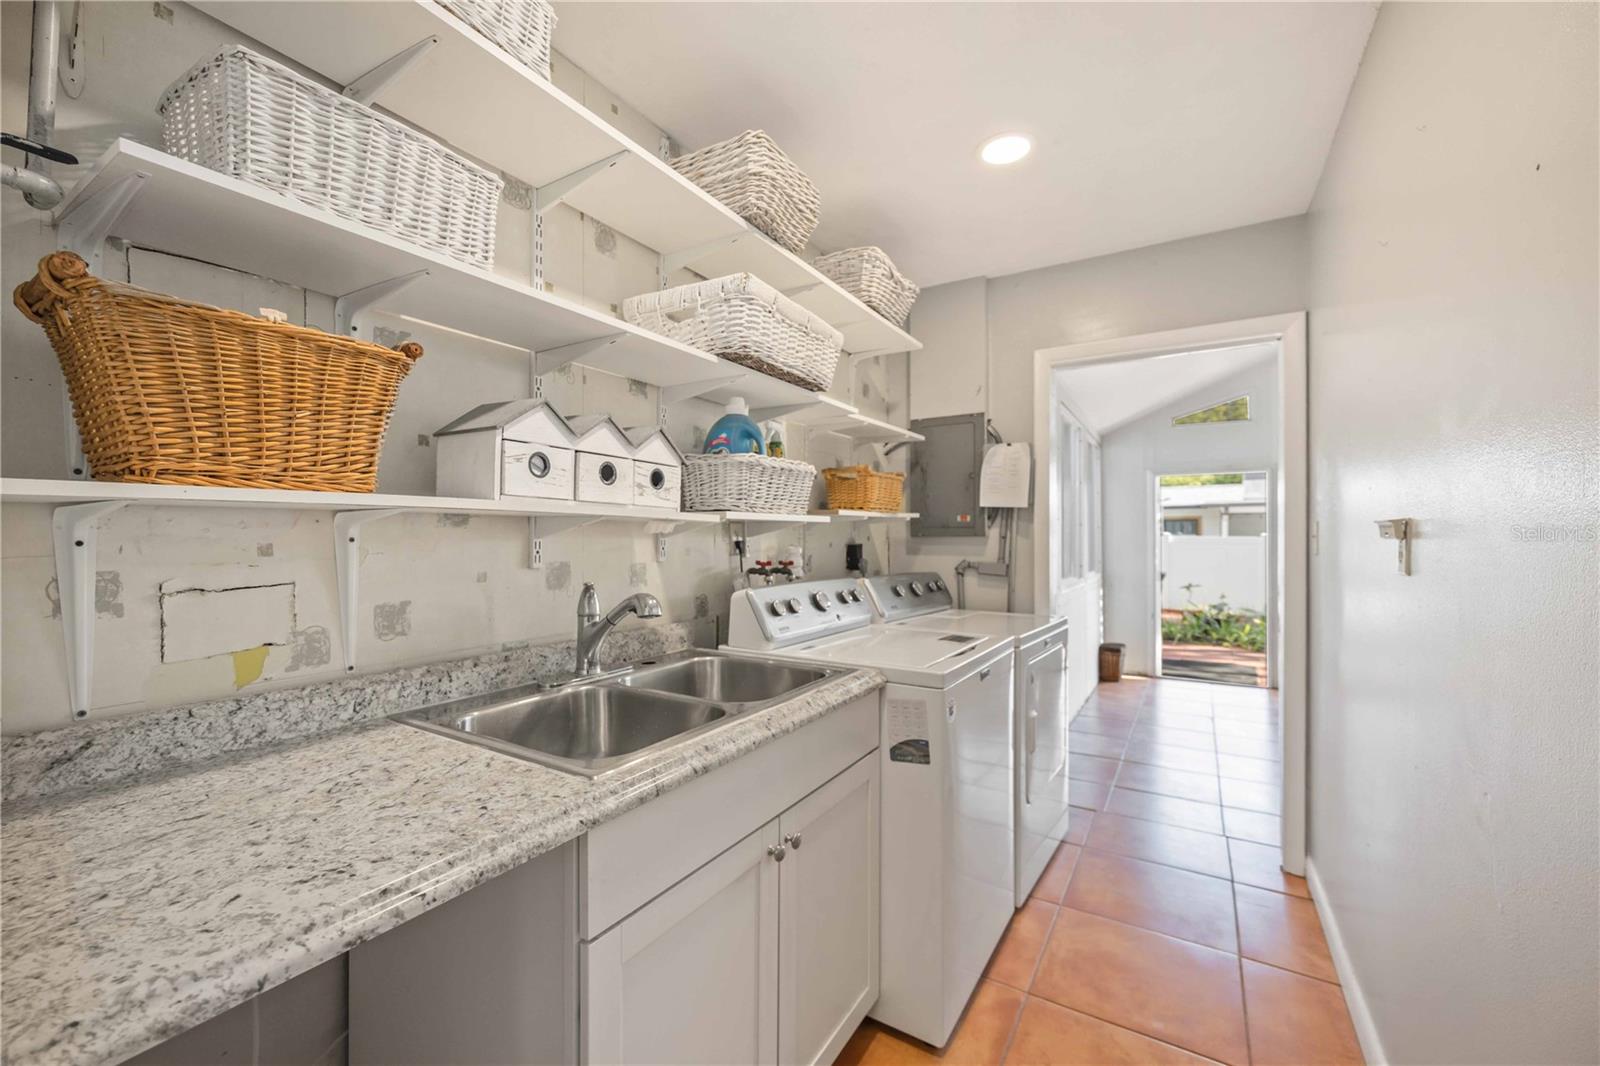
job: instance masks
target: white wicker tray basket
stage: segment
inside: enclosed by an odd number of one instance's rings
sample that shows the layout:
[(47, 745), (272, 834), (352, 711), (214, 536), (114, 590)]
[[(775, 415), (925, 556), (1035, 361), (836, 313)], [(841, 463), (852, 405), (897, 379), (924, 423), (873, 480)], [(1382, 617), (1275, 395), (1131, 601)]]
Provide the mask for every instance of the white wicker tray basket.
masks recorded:
[(242, 46), (231, 46), (199, 64), (165, 91), (160, 102), (166, 150), (177, 156), (467, 262), (486, 267), (493, 262), (496, 216), (503, 179), (405, 126)]
[(442, 5), (488, 39), (546, 80), (550, 79), (550, 56), (552, 35), (557, 19), (554, 9), (546, 0), (439, 0)]
[(738, 136), (673, 159), (673, 167), (771, 238), (791, 251), (799, 252), (805, 245), (818, 221), (819, 205), (817, 190), (809, 178), (784, 154), (764, 131), (746, 131)]
[(831, 384), (843, 342), (841, 332), (748, 272), (631, 297), (623, 301), (623, 316), (628, 322), (813, 391), (825, 391)]
[(902, 328), (906, 326), (911, 308), (920, 293), (919, 287), (900, 274), (885, 252), (873, 245), (844, 250), (819, 257), (812, 262), (818, 271), (835, 281), (889, 321)]
[(803, 514), (809, 511), (816, 468), (798, 460), (765, 457), (752, 454), (693, 454), (684, 456), (683, 477), (683, 506), (686, 511), (743, 511), (784, 514)]

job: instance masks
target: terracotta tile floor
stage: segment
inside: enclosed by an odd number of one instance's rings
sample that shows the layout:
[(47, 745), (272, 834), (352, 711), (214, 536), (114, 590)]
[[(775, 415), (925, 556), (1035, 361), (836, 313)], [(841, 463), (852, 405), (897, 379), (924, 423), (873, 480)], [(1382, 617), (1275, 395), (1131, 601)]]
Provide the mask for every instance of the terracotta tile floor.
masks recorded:
[(1361, 1055), (1306, 881), (1279, 869), (1278, 711), (1275, 692), (1188, 681), (1132, 679), (1100, 687), (1072, 724), (1070, 774), (1074, 807), (1069, 836), (1010, 926), (949, 1045), (936, 1050), (868, 1020), (837, 1059), (844, 1066), (921, 1063), (1008, 1064), (1015, 1066), (1174, 1063), (1286, 1064), (1361, 1063)]

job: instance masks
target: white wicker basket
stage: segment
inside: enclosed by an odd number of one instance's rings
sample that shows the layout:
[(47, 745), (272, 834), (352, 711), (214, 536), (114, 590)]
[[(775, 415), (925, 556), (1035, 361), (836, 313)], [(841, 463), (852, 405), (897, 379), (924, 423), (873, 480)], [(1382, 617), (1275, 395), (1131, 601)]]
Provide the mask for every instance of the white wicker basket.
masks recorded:
[(546, 80), (550, 79), (550, 55), (552, 34), (557, 18), (553, 7), (545, 0), (439, 0), (442, 5), (488, 39)]
[(830, 386), (842, 347), (843, 335), (823, 320), (747, 272), (631, 297), (622, 303), (625, 320), (704, 351), (814, 391), (824, 391)]
[(160, 103), (166, 149), (177, 156), (475, 265), (488, 267), (493, 261), (496, 216), (503, 179), (405, 126), (242, 46), (232, 46), (195, 66), (164, 93)]
[(693, 454), (684, 456), (683, 477), (683, 506), (686, 511), (743, 511), (784, 514), (803, 514), (809, 511), (816, 468), (798, 460), (765, 457), (752, 454)]
[(812, 262), (819, 272), (835, 281), (893, 324), (905, 328), (911, 308), (920, 293), (919, 287), (900, 274), (885, 252), (873, 245), (848, 249), (819, 257)]
[(738, 136), (674, 159), (672, 166), (782, 246), (797, 252), (804, 247), (818, 221), (819, 201), (815, 186), (763, 131), (747, 131)]

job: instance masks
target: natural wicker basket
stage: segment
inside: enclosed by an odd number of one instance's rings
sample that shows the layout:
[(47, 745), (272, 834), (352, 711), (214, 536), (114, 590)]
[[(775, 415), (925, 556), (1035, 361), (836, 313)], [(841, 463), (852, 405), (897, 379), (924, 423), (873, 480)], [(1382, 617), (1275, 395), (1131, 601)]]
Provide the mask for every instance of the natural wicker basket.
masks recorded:
[(371, 492), (375, 489), (379, 450), (400, 383), (423, 351), (412, 342), (397, 350), (308, 328), (277, 323), (95, 278), (79, 256), (60, 251), (41, 260), (37, 275), (14, 290), (14, 305), (45, 330), (62, 366), (84, 451), (96, 480), (325, 491)]
[(765, 131), (750, 131), (674, 159), (671, 166), (778, 243), (796, 253), (803, 249), (818, 221), (820, 203), (815, 185), (778, 147)]
[(814, 260), (813, 264), (819, 272), (835, 281), (889, 321), (902, 328), (906, 326), (911, 308), (920, 293), (919, 287), (901, 275), (887, 255), (879, 248), (865, 245), (822, 256)]
[(822, 471), (827, 490), (827, 505), (829, 509), (844, 510), (867, 510), (895, 513), (904, 509), (904, 473), (876, 471), (865, 465), (858, 465), (841, 468), (827, 468)]
[(440, 0), (443, 6), (489, 40), (502, 48), (524, 65), (546, 80), (550, 79), (550, 55), (552, 34), (557, 18), (552, 5), (544, 0)]
[(684, 509), (688, 511), (742, 511), (801, 515), (809, 511), (816, 467), (800, 461), (747, 454), (686, 454), (682, 472)]
[(838, 330), (758, 278), (742, 273), (627, 298), (622, 305), (625, 320), (699, 349), (813, 391), (825, 391), (831, 384), (841, 351), (843, 336)]

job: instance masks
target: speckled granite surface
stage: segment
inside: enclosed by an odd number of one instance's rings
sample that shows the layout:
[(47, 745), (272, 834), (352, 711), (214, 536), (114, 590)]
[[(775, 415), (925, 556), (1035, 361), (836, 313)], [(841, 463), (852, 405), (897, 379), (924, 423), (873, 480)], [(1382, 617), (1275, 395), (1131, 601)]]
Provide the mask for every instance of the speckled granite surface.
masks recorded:
[(3, 823), (4, 870), (0, 1054), (8, 1064), (116, 1062), (197, 1024), (696, 776), (706, 773), (881, 686), (879, 674), (860, 670), (607, 778), (590, 781), (385, 720), (156, 776), (24, 804), (8, 804)]
[[(149, 774), (171, 767), (312, 736), (432, 703), (570, 675), (574, 660), (574, 641), (522, 646), (477, 656), (290, 688), (282, 688), (0, 740), (0, 800), (45, 796)], [(615, 628), (602, 649), (604, 663), (618, 665), (689, 648), (689, 626), (663, 623)]]

